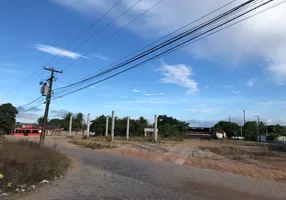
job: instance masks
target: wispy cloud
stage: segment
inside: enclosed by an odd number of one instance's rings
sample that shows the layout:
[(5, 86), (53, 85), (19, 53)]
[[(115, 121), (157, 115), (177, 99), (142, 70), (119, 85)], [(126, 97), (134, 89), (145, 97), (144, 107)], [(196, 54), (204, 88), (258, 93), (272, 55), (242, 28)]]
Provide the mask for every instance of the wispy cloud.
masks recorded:
[(256, 77), (249, 79), (245, 84), (250, 87), (254, 86), (255, 82), (259, 79)]
[(233, 93), (237, 95), (239, 95), (242, 91), (234, 89), (234, 86), (232, 85), (226, 85), (222, 86), (229, 90)]
[(133, 89), (132, 91), (136, 93), (142, 92), (141, 91), (137, 89)]
[(29, 109), (29, 112), (38, 112), (43, 110), (37, 107), (33, 108), (31, 105), (31, 107), (27, 107), (25, 108), (24, 106), (20, 106), (18, 107), (17, 108), (17, 109), (19, 113), (23, 113), (24, 111)]
[(105, 61), (110, 61), (113, 60), (105, 56), (98, 54), (93, 54), (93, 57), (97, 59), (99, 59)]
[(286, 105), (286, 102), (284, 101), (261, 101), (256, 103), (259, 105), (265, 106), (268, 105), (266, 106), (273, 105)]
[(228, 89), (231, 89), (235, 86), (231, 85), (224, 85), (224, 87)]
[(164, 95), (164, 93), (158, 93), (158, 95)]
[(192, 111), (190, 112), (194, 112), (207, 113), (211, 113), (216, 111), (216, 109), (210, 108), (193, 108), (188, 110)]
[(38, 50), (52, 55), (56, 55), (64, 57), (67, 57), (73, 59), (84, 58), (88, 59), (89, 58), (78, 53), (69, 51), (64, 49), (47, 45), (41, 44), (35, 44), (34, 47)]
[(231, 92), (237, 95), (241, 94), (242, 91), (236, 90), (231, 90)]
[(173, 65), (168, 65), (164, 64), (160, 69), (162, 75), (166, 76), (160, 80), (164, 83), (170, 83), (175, 84), (179, 86), (187, 88), (187, 94), (193, 94), (199, 91), (198, 86), (197, 88), (198, 83), (195, 80), (191, 79), (192, 74), (193, 75), (191, 67), (183, 64)]
[(52, 116), (57, 118), (61, 118), (65, 115), (64, 114), (68, 113), (68, 111), (64, 109), (55, 109), (51, 110), (51, 112)]
[(119, 103), (124, 104), (178, 104), (182, 102), (176, 101), (172, 101), (156, 100), (134, 100), (132, 101), (126, 101), (116, 102), (116, 104), (121, 104)]

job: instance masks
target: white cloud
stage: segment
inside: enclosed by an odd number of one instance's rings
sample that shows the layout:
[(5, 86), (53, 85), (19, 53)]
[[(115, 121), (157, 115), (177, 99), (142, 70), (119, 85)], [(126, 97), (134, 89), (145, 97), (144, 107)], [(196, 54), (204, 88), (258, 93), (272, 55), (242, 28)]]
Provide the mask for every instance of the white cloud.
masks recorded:
[(231, 92), (237, 95), (238, 95), (243, 91), (236, 90), (232, 90)]
[(217, 110), (212, 108), (208, 108), (204, 107), (206, 108), (196, 108), (188, 109), (192, 112), (196, 112), (205, 113), (212, 113), (216, 111)]
[(235, 86), (231, 85), (224, 85), (224, 87), (228, 89), (231, 89)]
[(158, 93), (158, 95), (164, 95), (164, 93)]
[(34, 47), (38, 50), (49, 54), (58, 56), (67, 57), (72, 59), (85, 58), (89, 58), (78, 53), (65, 50), (60, 48), (47, 45), (41, 44), (35, 44)]
[(222, 87), (224, 87), (229, 90), (233, 93), (237, 95), (238, 95), (243, 91), (235, 90), (233, 85), (225, 85)]
[(130, 101), (124, 101), (116, 102), (116, 104), (121, 104), (119, 103), (124, 104), (178, 104), (181, 102), (177, 101), (172, 101), (156, 100), (134, 100)]
[(245, 83), (245, 84), (250, 87), (252, 87), (258, 79), (259, 78), (255, 77), (250, 79)]
[(160, 69), (162, 75), (166, 76), (160, 80), (164, 83), (168, 83), (175, 84), (179, 86), (187, 88), (187, 94), (193, 94), (199, 91), (199, 90), (197, 87), (198, 83), (195, 80), (191, 79), (192, 74), (193, 75), (191, 67), (183, 64), (172, 65), (168, 65), (164, 64)]
[(141, 92), (141, 91), (137, 89), (133, 89), (133, 92), (137, 93)]
[(105, 56), (97, 54), (93, 54), (93, 57), (97, 59), (99, 59), (105, 61), (110, 61), (113, 60)]
[[(191, 45), (189, 47), (190, 52), (198, 58), (207, 59), (221, 63), (230, 67), (237, 66), (239, 62), (247, 62), (248, 58), (258, 57), (266, 63), (264, 68), (275, 83), (286, 82), (286, 59), (285, 55), (286, 49), (286, 27), (284, 23), (286, 8), (286, 3), (280, 6), (258, 15), (223, 31)], [(164, 1), (153, 9), (147, 13), (129, 28), (130, 29), (143, 37), (156, 37), (171, 32), (184, 25), (229, 2), (229, 0), (218, 0), (214, 1), (204, 0), (199, 1), (191, 0), (177, 0), (175, 1)], [(76, 0), (51, 0), (57, 3), (75, 10), (83, 14), (94, 15), (99, 11), (103, 12), (110, 8), (116, 1), (93, 0), (88, 1)], [(123, 26), (137, 15), (157, 2), (154, 0), (146, 0), (141, 2), (129, 12), (116, 22), (119, 26)], [(117, 9), (110, 13), (109, 17), (114, 18), (125, 9), (135, 3), (129, 0), (123, 1)], [(245, 1), (246, 0), (237, 0), (226, 8), (216, 13), (217, 15)], [(278, 2), (282, 2), (282, 0), (277, 0), (272, 2), (255, 12), (257, 12)], [(204, 19), (195, 24), (192, 24), (192, 27), (207, 20), (208, 19)]]

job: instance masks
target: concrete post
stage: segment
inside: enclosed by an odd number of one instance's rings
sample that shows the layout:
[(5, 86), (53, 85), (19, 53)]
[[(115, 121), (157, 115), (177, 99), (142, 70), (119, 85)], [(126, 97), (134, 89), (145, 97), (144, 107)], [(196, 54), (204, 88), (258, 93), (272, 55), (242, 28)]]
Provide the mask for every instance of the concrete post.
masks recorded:
[(157, 143), (157, 115), (155, 115), (154, 118), (154, 139)]
[(109, 121), (109, 117), (106, 117), (106, 130), (105, 134), (106, 138), (108, 135), (108, 128), (109, 124), (108, 126)]
[(114, 138), (114, 134), (115, 122), (115, 111), (112, 111), (112, 121), (111, 134), (111, 140), (112, 142)]
[(72, 136), (72, 120), (73, 116), (71, 114), (70, 118), (69, 129), (69, 136)]
[(130, 122), (130, 118), (128, 115), (127, 120), (127, 124), (126, 135), (128, 141), (129, 139), (129, 128)]
[(87, 138), (89, 138), (90, 132), (90, 115), (88, 112), (87, 119), (87, 136), (86, 134)]

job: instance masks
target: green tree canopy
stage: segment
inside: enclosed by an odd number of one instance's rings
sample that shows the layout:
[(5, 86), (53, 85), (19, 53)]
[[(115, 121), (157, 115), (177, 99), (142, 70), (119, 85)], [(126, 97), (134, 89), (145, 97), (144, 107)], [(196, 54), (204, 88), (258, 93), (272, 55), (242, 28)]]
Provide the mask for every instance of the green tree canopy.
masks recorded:
[(240, 128), (238, 124), (233, 122), (221, 121), (214, 125), (215, 126), (211, 129), (214, 131), (224, 131), (226, 133), (227, 137), (231, 137), (238, 134), (240, 132)]
[(10, 103), (6, 103), (8, 104), (4, 104), (0, 105), (0, 134), (8, 134), (11, 130), (15, 124), (16, 122), (16, 115), (18, 114), (18, 110)]
[(167, 115), (159, 115), (158, 118), (158, 128), (162, 127), (162, 126), (167, 124), (175, 127), (179, 132), (183, 132), (189, 129), (189, 123), (182, 121), (176, 119), (176, 118), (165, 116)]
[(180, 136), (180, 133), (177, 128), (173, 125), (167, 124), (163, 124), (165, 125), (161, 125), (159, 131), (160, 136), (165, 137), (176, 136), (176, 137)]
[(243, 127), (243, 136), (247, 139), (245, 140), (249, 140), (256, 141), (257, 139), (257, 122), (255, 121), (249, 121), (245, 123)]

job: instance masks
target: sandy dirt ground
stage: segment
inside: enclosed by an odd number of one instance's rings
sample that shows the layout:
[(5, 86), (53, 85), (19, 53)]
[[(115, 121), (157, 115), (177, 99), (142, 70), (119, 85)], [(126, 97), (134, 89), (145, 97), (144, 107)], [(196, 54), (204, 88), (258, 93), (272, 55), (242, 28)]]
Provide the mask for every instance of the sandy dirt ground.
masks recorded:
[(229, 158), (223, 155), (220, 155), (207, 150), (201, 150), (200, 147), (215, 147), (224, 149), (229, 147), (231, 148), (242, 149), (248, 152), (252, 153), (264, 151), (264, 148), (259, 144), (251, 143), (240, 141), (215, 141), (193, 140), (190, 139), (183, 142), (168, 142), (159, 144), (139, 142), (115, 141), (117, 148), (101, 149), (101, 151), (117, 154), (123, 156), (133, 156), (139, 158), (151, 160), (162, 161), (182, 165), (187, 165), (196, 167), (216, 170), (224, 172), (232, 172), (232, 173), (244, 175), (260, 179), (269, 179), (279, 181), (286, 181), (286, 155), (280, 153), (279, 157), (267, 156), (261, 156), (253, 158), (246, 156), (241, 156), (239, 158)]

